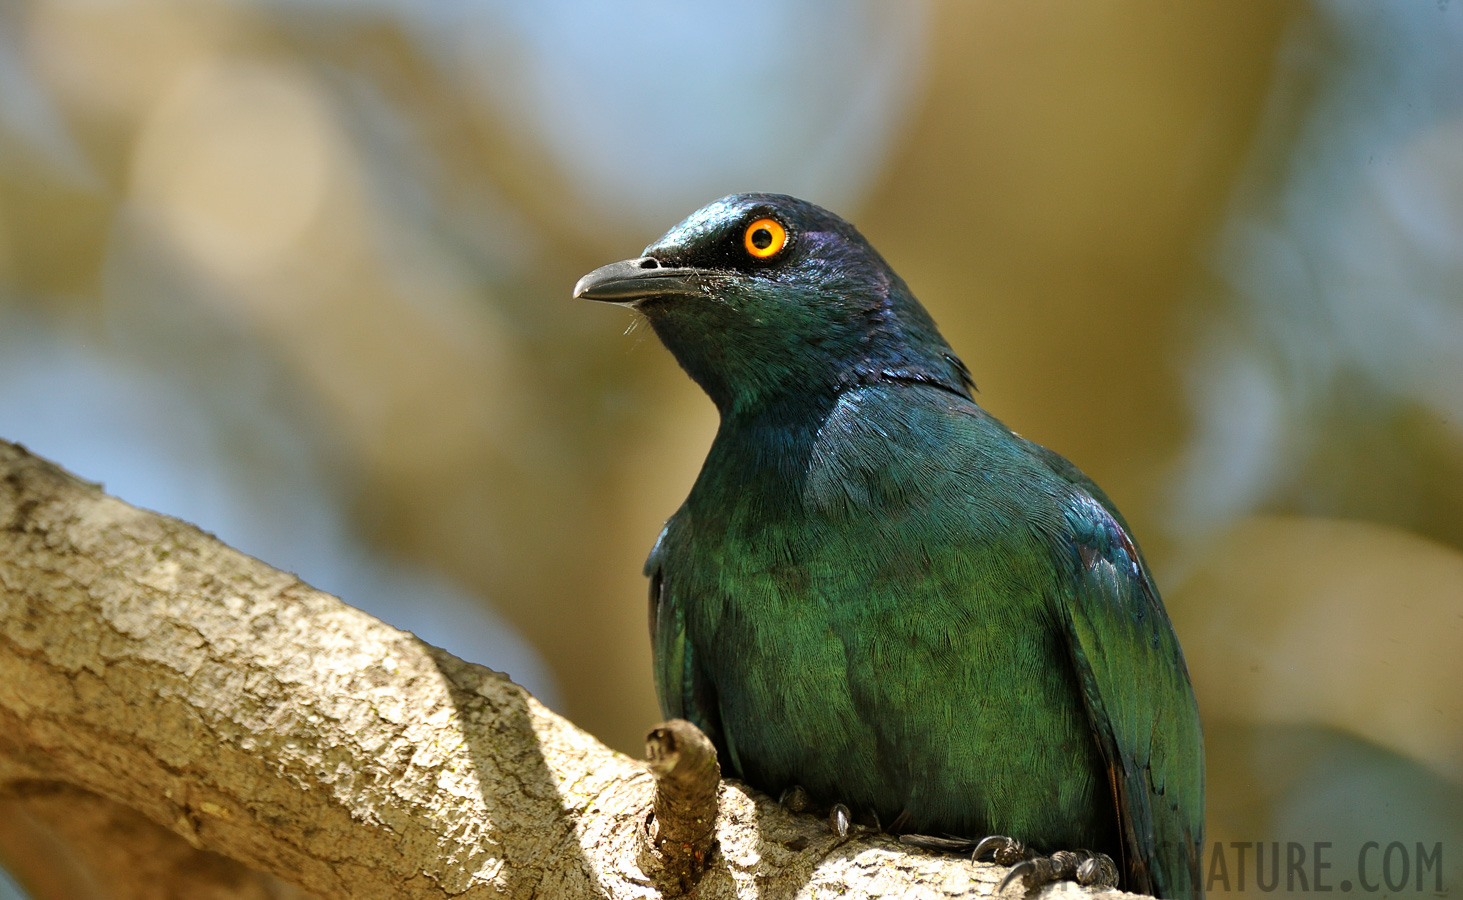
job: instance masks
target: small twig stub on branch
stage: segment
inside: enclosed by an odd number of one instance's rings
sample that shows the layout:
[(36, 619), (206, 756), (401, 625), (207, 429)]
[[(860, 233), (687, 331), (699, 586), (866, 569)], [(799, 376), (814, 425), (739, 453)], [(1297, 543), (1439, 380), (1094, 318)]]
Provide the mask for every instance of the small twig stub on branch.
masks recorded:
[(714, 845), (720, 770), (715, 749), (709, 738), (689, 720), (672, 719), (652, 730), (647, 737), (647, 756), (657, 787), (647, 838), (678, 892), (688, 893), (701, 877)]

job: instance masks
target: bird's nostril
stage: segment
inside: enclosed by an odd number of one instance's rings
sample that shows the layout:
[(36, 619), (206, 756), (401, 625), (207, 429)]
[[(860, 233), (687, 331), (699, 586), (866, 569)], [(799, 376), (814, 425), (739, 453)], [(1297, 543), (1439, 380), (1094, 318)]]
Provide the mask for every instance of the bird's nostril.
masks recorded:
[(643, 269), (653, 269), (661, 267), (659, 263), (654, 257), (643, 257), (639, 262), (639, 267)]

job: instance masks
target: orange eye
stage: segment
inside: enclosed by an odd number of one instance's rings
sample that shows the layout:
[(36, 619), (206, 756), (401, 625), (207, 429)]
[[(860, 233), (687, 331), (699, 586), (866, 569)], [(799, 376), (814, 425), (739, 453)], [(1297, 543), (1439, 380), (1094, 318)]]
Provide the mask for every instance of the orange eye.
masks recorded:
[(761, 259), (772, 257), (786, 245), (787, 233), (783, 225), (771, 218), (761, 218), (748, 225), (744, 234), (744, 247), (751, 256)]

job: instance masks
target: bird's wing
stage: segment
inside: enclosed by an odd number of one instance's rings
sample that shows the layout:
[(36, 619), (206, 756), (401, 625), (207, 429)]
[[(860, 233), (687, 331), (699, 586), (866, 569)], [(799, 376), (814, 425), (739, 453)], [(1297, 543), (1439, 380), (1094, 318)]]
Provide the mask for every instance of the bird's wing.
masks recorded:
[(722, 745), (719, 711), (709, 682), (701, 674), (686, 636), (684, 613), (674, 591), (675, 580), (668, 577), (669, 555), (665, 548), (671, 525), (666, 526), (646, 562), (645, 573), (649, 579), (649, 624), (652, 643), (654, 680), (663, 715), (667, 718), (681, 718), (692, 722), (710, 737), (721, 751)]
[(1087, 711), (1107, 767), (1118, 809), (1130, 890), (1171, 898), (1202, 898), (1200, 864), (1203, 824), (1203, 747), (1197, 709), (1182, 652), (1138, 550), (1105, 496), (1070, 463), (1056, 469), (1075, 487), (1065, 515), (1070, 526), (1068, 544), (1058, 552), (1074, 570), (1073, 589), (1059, 610)]

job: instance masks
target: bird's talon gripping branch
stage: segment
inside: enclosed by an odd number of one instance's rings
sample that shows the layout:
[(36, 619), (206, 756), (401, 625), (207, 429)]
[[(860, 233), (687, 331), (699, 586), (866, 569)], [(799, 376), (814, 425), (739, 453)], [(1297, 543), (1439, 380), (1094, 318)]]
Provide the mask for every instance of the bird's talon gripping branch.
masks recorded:
[(851, 821), (850, 812), (846, 804), (836, 803), (829, 812), (829, 828), (838, 838), (846, 838), (851, 828)]
[(1076, 878), (1077, 883), (1086, 886), (1099, 886), (1117, 888), (1119, 881), (1119, 875), (1115, 862), (1105, 854), (1096, 853), (1077, 867)]
[(1069, 880), (1085, 886), (1117, 887), (1118, 875), (1116, 866), (1112, 859), (1106, 855), (1085, 850), (1055, 852), (1048, 857), (1036, 857), (1022, 861), (1013, 866), (997, 888), (997, 893), (1003, 893), (1011, 884), (1021, 882), (1024, 891), (1029, 891), (1060, 880)]
[(979, 840), (972, 853), (972, 860), (979, 860), (988, 854), (997, 865), (1012, 866), (1030, 857), (1031, 853), (1023, 842), (1004, 835), (991, 835)]
[(802, 813), (810, 807), (811, 801), (806, 791), (800, 785), (793, 785), (782, 792), (779, 798), (779, 807), (793, 813)]
[(1019, 882), (1022, 886), (1023, 892), (1028, 891), (1042, 880), (1041, 876), (1042, 872), (1037, 860), (1025, 860), (1013, 866), (997, 887), (996, 894), (1003, 894), (1010, 885)]

